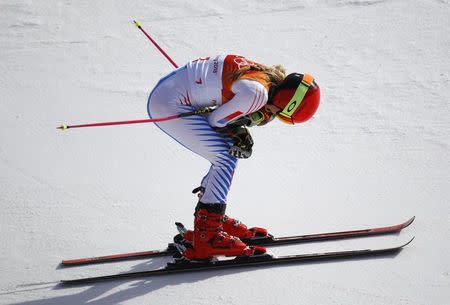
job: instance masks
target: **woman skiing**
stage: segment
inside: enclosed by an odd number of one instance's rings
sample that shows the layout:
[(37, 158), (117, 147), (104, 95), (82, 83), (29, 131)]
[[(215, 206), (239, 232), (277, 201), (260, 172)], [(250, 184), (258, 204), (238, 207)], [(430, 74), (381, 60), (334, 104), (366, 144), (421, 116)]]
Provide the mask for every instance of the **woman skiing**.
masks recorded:
[(285, 76), (285, 70), (280, 66), (267, 67), (236, 55), (219, 56), (202, 58), (192, 61), (161, 79), (151, 93), (148, 102), (148, 112), (150, 117), (161, 117), (208, 108), (212, 111), (208, 114), (184, 117), (177, 120), (155, 123), (158, 127), (182, 145), (211, 162), (211, 167), (199, 186), (193, 192), (198, 193), (199, 199), (194, 216), (194, 231), (189, 231), (184, 237), (189, 246), (181, 253), (185, 259), (194, 260), (210, 259), (216, 256), (246, 256), (266, 253), (266, 248), (258, 246), (248, 246), (239, 238), (248, 239), (267, 235), (267, 230), (260, 228), (248, 228), (243, 224), (225, 215), (227, 197), (238, 158), (249, 158), (252, 153), (253, 141), (247, 127), (264, 125), (276, 117), (289, 124), (301, 123), (311, 118), (318, 108), (320, 97), (320, 88), (311, 76), (295, 73)]

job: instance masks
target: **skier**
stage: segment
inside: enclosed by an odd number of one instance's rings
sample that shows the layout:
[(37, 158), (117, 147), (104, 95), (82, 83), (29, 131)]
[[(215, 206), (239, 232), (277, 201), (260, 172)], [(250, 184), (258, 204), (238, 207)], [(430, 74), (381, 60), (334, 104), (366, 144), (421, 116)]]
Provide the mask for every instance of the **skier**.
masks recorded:
[(161, 79), (150, 94), (148, 101), (148, 111), (150, 118), (167, 116), (207, 108), (213, 110), (207, 115), (200, 115), (185, 117), (176, 120), (154, 123), (163, 131), (183, 146), (211, 162), (211, 167), (199, 186), (193, 192), (198, 194), (199, 200), (194, 212), (194, 231), (189, 231), (184, 237), (190, 244), (181, 255), (187, 260), (207, 260), (217, 256), (247, 256), (266, 253), (266, 248), (259, 246), (248, 246), (239, 239), (267, 236), (267, 230), (260, 228), (249, 228), (240, 222), (225, 215), (227, 197), (238, 158), (249, 158), (252, 154), (253, 141), (247, 127), (265, 125), (276, 117), (289, 124), (303, 123), (313, 116), (319, 106), (320, 94), (319, 86), (310, 75), (293, 73), (286, 76), (284, 68), (280, 66), (269, 67), (235, 55), (220, 55), (215, 57), (200, 58), (192, 61)]

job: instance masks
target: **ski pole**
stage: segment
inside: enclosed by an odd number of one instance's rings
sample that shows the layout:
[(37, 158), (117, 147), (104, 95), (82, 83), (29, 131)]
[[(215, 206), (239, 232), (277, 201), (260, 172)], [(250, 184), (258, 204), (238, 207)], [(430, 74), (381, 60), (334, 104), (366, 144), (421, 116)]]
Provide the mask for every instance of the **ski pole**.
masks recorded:
[[(120, 125), (133, 124), (144, 123), (159, 122), (171, 120), (189, 116), (209, 113), (213, 110), (209, 108), (204, 108), (206, 109), (201, 109), (194, 111), (166, 117), (161, 118), (147, 119), (138, 120), (120, 121), (109, 122), (93, 123), (86, 124), (72, 125), (63, 124), (56, 129), (65, 130), (71, 128), (97, 127), (103, 126)], [(156, 42), (142, 27), (140, 23), (136, 21), (133, 21), (134, 23), (143, 33), (155, 46), (169, 61), (175, 68), (179, 67)]]
[(183, 113), (166, 117), (149, 119), (138, 120), (120, 121), (93, 123), (86, 124), (72, 125), (63, 124), (56, 129), (64, 130), (73, 128), (96, 127), (104, 126), (119, 125), (135, 124), (144, 123), (159, 122), (172, 120), (185, 117), (196, 115), (206, 114), (214, 110), (211, 108), (205, 108), (194, 111)]
[(178, 68), (178, 66), (167, 54), (156, 42), (142, 27), (140, 23), (134, 20), (134, 23), (143, 33), (155, 46), (166, 58), (175, 68)]

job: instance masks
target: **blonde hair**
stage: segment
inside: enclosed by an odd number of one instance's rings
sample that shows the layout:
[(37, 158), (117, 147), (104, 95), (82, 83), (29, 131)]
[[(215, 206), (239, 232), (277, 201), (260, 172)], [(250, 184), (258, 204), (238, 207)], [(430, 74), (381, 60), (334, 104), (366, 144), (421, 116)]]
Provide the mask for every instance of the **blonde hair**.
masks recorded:
[(250, 71), (260, 71), (264, 73), (268, 76), (270, 86), (279, 85), (284, 79), (286, 75), (285, 69), (280, 65), (275, 65), (270, 67), (259, 63), (254, 63), (254, 64), (242, 68), (235, 71), (232, 75), (232, 80), (234, 81), (238, 79), (246, 73)]

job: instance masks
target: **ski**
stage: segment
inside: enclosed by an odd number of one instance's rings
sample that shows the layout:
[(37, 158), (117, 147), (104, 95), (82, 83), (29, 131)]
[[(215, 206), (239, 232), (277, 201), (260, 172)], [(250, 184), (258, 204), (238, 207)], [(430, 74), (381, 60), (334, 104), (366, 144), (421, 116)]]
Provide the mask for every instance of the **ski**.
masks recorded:
[(122, 279), (128, 279), (167, 275), (191, 272), (197, 272), (211, 270), (216, 270), (243, 267), (251, 267), (289, 264), (298, 264), (306, 262), (357, 258), (362, 257), (371, 257), (397, 253), (404, 247), (412, 242), (414, 238), (401, 245), (392, 247), (376, 249), (367, 249), (331, 252), (325, 252), (306, 254), (302, 254), (282, 256), (272, 256), (267, 254), (259, 256), (243, 257), (239, 257), (232, 259), (228, 259), (203, 262), (194, 262), (179, 260), (167, 264), (164, 268), (147, 271), (133, 272), (94, 277), (91, 277), (61, 281), (61, 285), (80, 285), (103, 281)]
[[(282, 237), (274, 237), (270, 235), (264, 238), (256, 238), (243, 241), (250, 245), (273, 246), (300, 243), (338, 239), (353, 238), (369, 236), (389, 234), (396, 233), (409, 226), (414, 221), (415, 217), (413, 217), (405, 222), (397, 225), (374, 228), (346, 231), (334, 232)], [(162, 256), (173, 255), (178, 252), (174, 243), (170, 243), (166, 249), (124, 253), (111, 255), (73, 259), (63, 260), (61, 263), (62, 266), (75, 266), (91, 264), (105, 263), (126, 260), (139, 259)], [(179, 227), (181, 224), (177, 224)]]

